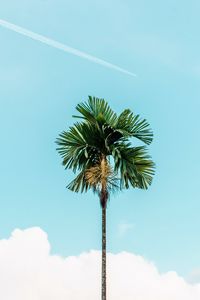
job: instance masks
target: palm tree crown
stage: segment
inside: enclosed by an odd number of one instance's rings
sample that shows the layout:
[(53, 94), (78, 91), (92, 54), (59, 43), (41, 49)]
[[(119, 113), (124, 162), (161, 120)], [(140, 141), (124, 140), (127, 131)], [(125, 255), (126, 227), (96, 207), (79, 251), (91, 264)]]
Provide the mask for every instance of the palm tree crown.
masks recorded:
[(76, 108), (80, 115), (74, 117), (80, 119), (67, 131), (63, 131), (59, 136), (56, 141), (59, 146), (57, 150), (62, 157), (64, 167), (78, 173), (74, 180), (66, 186), (71, 190), (77, 192), (83, 192), (91, 189), (99, 194), (102, 206), (105, 206), (109, 195), (112, 190), (117, 188), (122, 189), (127, 189), (131, 186), (135, 188), (146, 189), (151, 184), (155, 166), (147, 152), (146, 145), (133, 147), (130, 138), (137, 138), (147, 145), (151, 143), (153, 138), (153, 134), (146, 119), (141, 119), (139, 115), (136, 115), (128, 109), (125, 109), (119, 116), (113, 111), (105, 100), (89, 96), (88, 101), (77, 105)]

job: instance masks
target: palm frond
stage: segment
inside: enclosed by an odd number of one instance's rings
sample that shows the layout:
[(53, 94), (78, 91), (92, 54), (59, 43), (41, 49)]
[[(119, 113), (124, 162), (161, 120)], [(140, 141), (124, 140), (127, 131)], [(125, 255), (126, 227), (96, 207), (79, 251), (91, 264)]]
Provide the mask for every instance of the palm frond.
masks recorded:
[(71, 190), (72, 191), (77, 192), (81, 192), (81, 193), (85, 192), (89, 189), (89, 185), (86, 179), (85, 178), (85, 173), (86, 172), (82, 171), (76, 176), (76, 178), (71, 181), (67, 186), (67, 188)]
[(143, 189), (147, 189), (150, 184), (151, 184), (153, 175), (154, 175), (155, 165), (151, 159), (151, 157), (147, 154), (147, 150), (145, 146), (137, 147), (130, 147), (130, 144), (122, 144), (115, 148), (114, 148), (112, 152), (114, 160), (115, 170), (120, 173), (120, 178), (121, 188), (129, 188), (130, 185)]
[(104, 125), (102, 124), (106, 123), (112, 126), (116, 125), (117, 120), (117, 116), (115, 112), (111, 109), (106, 100), (90, 96), (89, 97), (87, 102), (85, 102), (81, 103), (76, 106), (77, 111), (82, 115), (80, 116), (73, 116), (76, 117), (81, 118), (92, 124), (94, 124), (98, 123), (100, 125)]
[(99, 137), (99, 133), (98, 129), (90, 124), (86, 123), (77, 123), (72, 127), (71, 126), (68, 132), (62, 132), (57, 139), (56, 142), (59, 146), (57, 149), (63, 160), (63, 164), (66, 168), (73, 169), (74, 173), (78, 169), (86, 168), (92, 164), (96, 163), (99, 159), (100, 153), (100, 149), (105, 148), (104, 140)]
[(152, 142), (153, 138), (153, 133), (151, 129), (150, 128), (149, 124), (146, 119), (141, 119), (139, 115), (135, 115), (128, 109), (126, 109), (119, 115), (118, 120), (116, 126), (116, 130), (120, 132), (123, 136), (128, 137), (135, 137), (139, 139), (145, 143), (149, 145)]

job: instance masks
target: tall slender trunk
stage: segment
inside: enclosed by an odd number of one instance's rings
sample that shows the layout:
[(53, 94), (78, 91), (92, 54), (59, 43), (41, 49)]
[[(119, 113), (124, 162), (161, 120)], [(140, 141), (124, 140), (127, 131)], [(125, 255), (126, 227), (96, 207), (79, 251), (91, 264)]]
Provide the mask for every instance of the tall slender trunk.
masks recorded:
[(107, 179), (109, 171), (108, 164), (105, 155), (102, 155), (101, 166), (101, 186), (102, 184), (100, 195), (100, 202), (102, 210), (102, 291), (102, 295), (101, 299), (104, 300), (106, 300), (106, 210), (108, 197), (107, 184)]
[(100, 299), (105, 300), (106, 300), (106, 205), (105, 205), (103, 206), (102, 207), (102, 298)]

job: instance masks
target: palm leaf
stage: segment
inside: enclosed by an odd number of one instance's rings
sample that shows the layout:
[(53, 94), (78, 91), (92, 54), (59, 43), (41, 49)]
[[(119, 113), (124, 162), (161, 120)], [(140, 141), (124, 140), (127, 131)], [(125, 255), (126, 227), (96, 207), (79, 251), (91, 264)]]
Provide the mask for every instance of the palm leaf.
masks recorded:
[(120, 144), (115, 148), (113, 149), (112, 154), (114, 159), (115, 171), (120, 173), (121, 184), (121, 188), (129, 188), (130, 185), (143, 189), (147, 189), (150, 184), (151, 184), (154, 173), (155, 166), (149, 155), (147, 155), (146, 151), (146, 147), (142, 146), (143, 147), (130, 147), (130, 144)]
[(96, 163), (99, 159), (100, 153), (100, 149), (106, 151), (104, 139), (100, 138), (99, 132), (97, 128), (88, 123), (77, 123), (72, 127), (71, 126), (68, 132), (62, 132), (57, 139), (56, 142), (59, 146), (57, 149), (59, 153), (63, 159), (63, 165), (67, 168), (71, 169), (75, 172), (78, 168), (80, 170), (89, 166)]
[(76, 178), (67, 185), (67, 188), (71, 190), (71, 191), (78, 192), (82, 192), (80, 193), (87, 192), (88, 188), (89, 188), (89, 184), (88, 183), (85, 179), (85, 173), (86, 172), (82, 171), (76, 176)]
[(128, 109), (126, 109), (119, 115), (118, 120), (116, 126), (116, 130), (120, 132), (123, 136), (132, 137), (130, 136), (135, 137), (147, 144), (151, 144), (153, 137), (152, 129), (151, 131), (149, 124), (146, 119), (141, 119), (139, 115), (135, 115)]
[(94, 124), (98, 123), (98, 125), (102, 125), (105, 123), (109, 124), (113, 126), (116, 124), (117, 119), (117, 115), (113, 111), (108, 104), (106, 100), (93, 97), (89, 96), (88, 101), (89, 102), (84, 102), (77, 105), (76, 107), (77, 111), (82, 115), (80, 116), (73, 116), (76, 117), (81, 118), (92, 124)]

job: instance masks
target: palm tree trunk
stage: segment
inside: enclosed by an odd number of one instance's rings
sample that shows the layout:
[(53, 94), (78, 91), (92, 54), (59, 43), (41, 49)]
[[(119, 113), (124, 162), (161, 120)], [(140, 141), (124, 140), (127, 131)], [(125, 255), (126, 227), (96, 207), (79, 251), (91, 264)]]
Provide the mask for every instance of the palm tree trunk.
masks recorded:
[(106, 300), (106, 205), (105, 205), (103, 206), (102, 207), (102, 298), (100, 299), (105, 300)]

